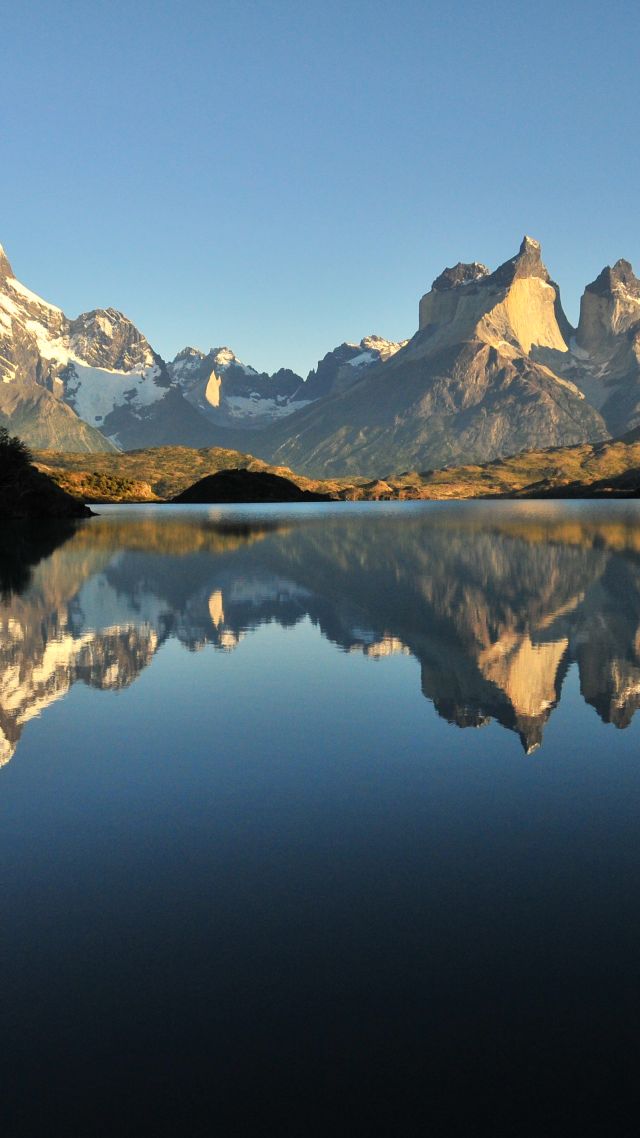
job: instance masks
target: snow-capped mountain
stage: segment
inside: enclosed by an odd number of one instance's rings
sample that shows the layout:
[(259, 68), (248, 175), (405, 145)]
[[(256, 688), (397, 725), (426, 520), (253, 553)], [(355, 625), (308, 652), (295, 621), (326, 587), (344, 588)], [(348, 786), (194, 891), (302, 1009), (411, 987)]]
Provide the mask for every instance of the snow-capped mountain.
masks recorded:
[(303, 389), (297, 393), (296, 399), (309, 402), (337, 392), (344, 391), (363, 376), (369, 367), (389, 359), (405, 346), (408, 341), (395, 342), (387, 340), (377, 335), (371, 335), (364, 338), (358, 343), (345, 342), (326, 354), (309, 374)]
[(88, 312), (70, 321), (61, 310), (26, 288), (15, 276), (4, 251), (0, 251), (0, 417), (33, 446), (60, 449), (105, 450), (136, 445), (139, 436), (160, 434), (164, 423), (175, 415), (175, 400), (166, 366), (144, 337), (127, 317), (113, 308)]
[(229, 347), (212, 348), (207, 354), (194, 347), (185, 347), (168, 366), (171, 377), (180, 387), (189, 403), (208, 418), (212, 423), (225, 428), (259, 429), (297, 409), (299, 405), (292, 402), (303, 383), (302, 377), (287, 369), (281, 369), (272, 375), (260, 372), (239, 360)]
[(36, 448), (84, 451), (137, 448), (165, 444), (200, 446), (223, 444), (271, 426), (332, 391), (344, 388), (367, 368), (392, 354), (400, 346), (375, 336), (333, 350), (306, 380), (285, 367), (270, 375), (242, 362), (229, 347), (212, 348), (207, 353), (188, 346), (167, 365), (131, 321), (116, 308), (96, 309), (70, 320), (62, 310), (31, 291), (18, 280), (0, 246), (0, 421)]
[(282, 369), (270, 375), (245, 364), (227, 347), (213, 348), (206, 354), (193, 347), (184, 348), (168, 366), (172, 379), (179, 384), (189, 402), (208, 417), (211, 422), (228, 429), (260, 430), (289, 416), (314, 401), (346, 388), (363, 374), (367, 368), (389, 358), (407, 342), (396, 343), (372, 334), (357, 343), (344, 343), (328, 353), (309, 374), (306, 380), (289, 369)]

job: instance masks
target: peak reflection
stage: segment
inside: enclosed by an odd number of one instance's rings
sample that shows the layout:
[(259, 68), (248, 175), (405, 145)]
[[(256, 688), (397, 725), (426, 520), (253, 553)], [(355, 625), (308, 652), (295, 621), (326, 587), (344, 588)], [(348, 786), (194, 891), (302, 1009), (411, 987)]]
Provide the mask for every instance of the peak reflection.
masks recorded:
[(578, 667), (582, 695), (604, 722), (627, 728), (640, 702), (640, 530), (632, 507), (588, 509), (475, 504), (473, 508), (401, 508), (390, 511), (338, 509), (315, 515), (285, 513), (260, 520), (167, 512), (131, 515), (112, 513), (65, 533), (63, 542), (34, 550), (16, 545), (4, 557), (4, 598), (0, 606), (0, 764), (12, 757), (25, 724), (80, 682), (95, 688), (115, 690), (133, 683), (169, 638), (193, 652), (208, 645), (229, 653), (258, 626), (273, 622), (290, 629), (306, 617), (341, 651), (362, 653), (372, 660), (408, 653), (420, 663), (422, 692), (444, 719), (460, 727), (481, 727), (493, 720), (518, 735), (527, 754), (541, 745), (545, 726), (560, 698), (564, 678), (571, 664)]

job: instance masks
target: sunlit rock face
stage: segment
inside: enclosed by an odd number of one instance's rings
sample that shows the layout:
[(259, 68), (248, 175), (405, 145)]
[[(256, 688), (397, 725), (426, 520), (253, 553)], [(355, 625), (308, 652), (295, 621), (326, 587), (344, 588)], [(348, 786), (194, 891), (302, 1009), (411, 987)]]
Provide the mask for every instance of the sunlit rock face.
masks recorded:
[(627, 728), (640, 704), (640, 539), (636, 522), (611, 506), (597, 515), (532, 506), (513, 508), (506, 506), (405, 516), (330, 516), (320, 520), (230, 524), (192, 515), (147, 516), (135, 524), (114, 516), (80, 526), (20, 572), (5, 573), (4, 598), (0, 605), (0, 762), (8, 763), (30, 721), (65, 696), (76, 682), (112, 693), (135, 682), (170, 638), (191, 652), (231, 652), (263, 625), (274, 622), (286, 629), (308, 619), (339, 651), (361, 654), (375, 668), (393, 667), (394, 658), (413, 656), (420, 668), (407, 674), (443, 718), (457, 728), (486, 727), (493, 722), (514, 733), (527, 754), (544, 745), (544, 729), (560, 698), (567, 670), (578, 667), (581, 693), (605, 723)]
[(428, 343), (430, 349), (471, 339), (478, 339), (502, 351), (530, 354), (532, 347), (550, 348), (566, 352), (568, 348), (558, 322), (559, 293), (542, 261), (540, 243), (526, 236), (517, 255), (492, 273), (483, 265), (476, 263), (448, 268), (434, 281), (431, 291), (422, 298), (419, 309), (419, 329), (429, 331)]

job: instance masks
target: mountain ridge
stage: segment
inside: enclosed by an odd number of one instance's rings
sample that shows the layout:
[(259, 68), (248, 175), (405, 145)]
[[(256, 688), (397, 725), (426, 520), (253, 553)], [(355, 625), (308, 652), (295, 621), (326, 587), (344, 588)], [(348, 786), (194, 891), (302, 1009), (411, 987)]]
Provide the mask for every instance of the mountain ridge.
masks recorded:
[(559, 288), (543, 262), (540, 242), (526, 235), (517, 253), (492, 271), (480, 262), (459, 263), (442, 271), (419, 302), (419, 327), (411, 339), (393, 342), (374, 335), (331, 349), (305, 379), (285, 367), (270, 375), (243, 363), (228, 346), (207, 351), (188, 346), (166, 363), (132, 322), (116, 308), (95, 309), (72, 319), (17, 281), (4, 250), (0, 252), (0, 421), (38, 448), (83, 451), (129, 450), (159, 445), (218, 446), (252, 453), (267, 463), (294, 468), (311, 477), (390, 477), (404, 470), (492, 460), (519, 451), (594, 442), (622, 434), (640, 422), (640, 284), (627, 260), (606, 267), (583, 292), (578, 328), (573, 328), (563, 311)]

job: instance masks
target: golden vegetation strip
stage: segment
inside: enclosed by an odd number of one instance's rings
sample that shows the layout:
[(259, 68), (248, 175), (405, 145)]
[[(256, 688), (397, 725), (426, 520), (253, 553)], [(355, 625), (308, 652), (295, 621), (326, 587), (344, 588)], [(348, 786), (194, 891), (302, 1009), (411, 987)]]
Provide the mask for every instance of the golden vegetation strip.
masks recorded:
[(273, 466), (247, 453), (217, 448), (161, 447), (123, 453), (77, 454), (38, 452), (35, 457), (37, 465), (67, 491), (90, 502), (148, 502), (168, 500), (205, 476), (226, 469), (245, 468), (251, 471), (267, 471), (291, 479), (301, 488), (349, 500), (438, 500), (531, 494), (538, 488), (544, 493), (575, 483), (584, 487), (640, 468), (640, 429), (617, 440), (521, 453), (485, 464), (470, 464), (433, 471), (409, 472), (375, 480), (349, 478), (324, 480), (308, 478), (281, 466)]

